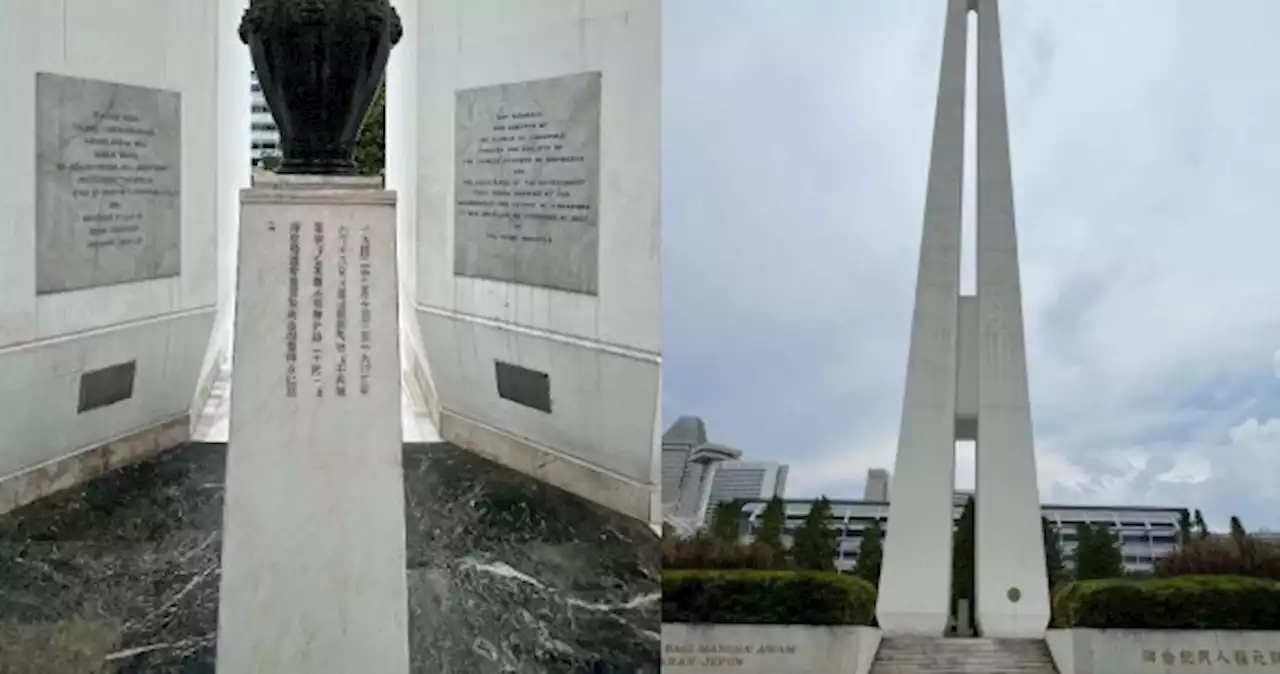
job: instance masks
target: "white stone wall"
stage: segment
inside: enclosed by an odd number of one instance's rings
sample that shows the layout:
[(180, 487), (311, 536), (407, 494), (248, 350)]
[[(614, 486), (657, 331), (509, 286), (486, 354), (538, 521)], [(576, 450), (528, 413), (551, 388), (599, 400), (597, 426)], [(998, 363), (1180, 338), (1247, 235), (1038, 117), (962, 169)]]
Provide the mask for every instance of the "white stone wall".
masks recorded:
[(1181, 674), (1224, 673), (1244, 670), (1280, 671), (1280, 631), (1217, 631), (1050, 629), (1047, 636), (1047, 643), (1060, 674), (1116, 674), (1120, 673)]
[(879, 646), (880, 634), (879, 629), (859, 626), (754, 625), (664, 623), (662, 627), (663, 672), (696, 674), (719, 672), (738, 674), (807, 674), (815, 672), (862, 674), (869, 672)]
[[(214, 320), (219, 281), (219, 223), (235, 222), (216, 195), (227, 175), (219, 173), (218, 77), (220, 19), (229, 19), (212, 0), (5, 0), (0, 21), (0, 153), (7, 159), (0, 164), (0, 359), (0, 478), (187, 414)], [(41, 72), (180, 92), (181, 99), (181, 272), (179, 276), (36, 296), (36, 74)], [(130, 399), (78, 415), (79, 378), (83, 372), (130, 360), (138, 363), (133, 393)]]
[[(420, 348), (430, 374), (429, 398), (444, 438), (489, 455), (543, 479), (641, 519), (657, 521), (659, 509), (657, 434), (660, 349), (660, 3), (656, 0), (548, 0), (514, 3), (503, 0), (402, 0), (397, 3), (408, 28), (405, 41), (393, 52), (388, 91), (388, 186), (402, 194), (401, 231), (414, 258), (404, 276), (420, 332)], [(592, 71), (601, 72), (598, 291), (596, 296), (454, 275), (455, 93), (462, 89), (558, 77)], [(499, 398), (495, 381), (495, 359), (548, 374), (554, 409), (549, 414)]]

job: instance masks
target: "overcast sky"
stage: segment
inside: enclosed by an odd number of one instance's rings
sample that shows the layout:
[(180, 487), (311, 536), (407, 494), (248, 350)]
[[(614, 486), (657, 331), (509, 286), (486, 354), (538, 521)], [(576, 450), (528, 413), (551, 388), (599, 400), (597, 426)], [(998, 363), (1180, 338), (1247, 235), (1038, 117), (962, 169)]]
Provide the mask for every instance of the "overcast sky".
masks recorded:
[[(1040, 489), (1045, 502), (1202, 507), (1212, 526), (1238, 513), (1248, 528), (1280, 528), (1280, 66), (1280, 3), (1273, 0), (1004, 0), (1001, 7), (1014, 180)], [(944, 0), (700, 0), (664, 3), (664, 425), (685, 413), (703, 417), (713, 439), (741, 449), (747, 457), (791, 464), (787, 496), (860, 497), (868, 467), (893, 468), (939, 64)], [(973, 487), (972, 447), (959, 452), (958, 485)]]

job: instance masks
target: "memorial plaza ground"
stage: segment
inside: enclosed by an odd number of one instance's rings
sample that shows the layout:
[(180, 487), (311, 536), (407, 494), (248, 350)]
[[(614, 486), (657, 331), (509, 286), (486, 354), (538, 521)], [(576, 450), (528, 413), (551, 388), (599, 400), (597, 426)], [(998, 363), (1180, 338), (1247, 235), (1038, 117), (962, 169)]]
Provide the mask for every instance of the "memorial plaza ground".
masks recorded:
[[(636, 672), (655, 660), (660, 628), (658, 542), (647, 527), (452, 446), (441, 443), (406, 445), (404, 453), (411, 666), (414, 673)], [(215, 671), (225, 444), (190, 444), (0, 516), (0, 654), (0, 674), (211, 673)]]

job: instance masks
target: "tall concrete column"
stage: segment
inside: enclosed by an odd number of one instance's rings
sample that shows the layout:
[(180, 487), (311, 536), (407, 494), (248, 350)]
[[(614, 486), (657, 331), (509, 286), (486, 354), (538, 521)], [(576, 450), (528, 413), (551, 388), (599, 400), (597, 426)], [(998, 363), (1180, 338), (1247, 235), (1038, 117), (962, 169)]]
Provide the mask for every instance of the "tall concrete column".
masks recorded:
[(876, 616), (883, 631), (893, 634), (940, 635), (945, 631), (949, 610), (953, 515), (958, 313), (960, 279), (967, 15), (967, 0), (948, 0), (934, 130), (899, 443), (890, 495), (889, 533), (886, 537)]
[[(904, 402), (877, 611), (880, 626), (889, 634), (943, 635), (949, 614), (955, 440), (977, 440), (975, 596), (978, 628), (987, 637), (1042, 637), (1048, 620), (1048, 590), (1040, 522), (1026, 363), (997, 0), (949, 0)], [(962, 205), (967, 12), (978, 12), (977, 157), (977, 296), (961, 296), (959, 290)]]
[(1049, 618), (1049, 601), (1033, 440), (1013, 198), (999, 18), (997, 0), (978, 0), (977, 197), (978, 399), (975, 580), (977, 626), (984, 637), (1043, 637)]

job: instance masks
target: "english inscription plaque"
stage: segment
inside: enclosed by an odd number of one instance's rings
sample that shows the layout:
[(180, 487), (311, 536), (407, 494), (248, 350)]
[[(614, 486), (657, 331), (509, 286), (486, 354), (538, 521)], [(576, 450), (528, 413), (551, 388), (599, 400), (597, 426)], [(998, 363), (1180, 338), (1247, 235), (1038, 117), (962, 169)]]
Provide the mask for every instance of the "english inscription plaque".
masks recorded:
[(37, 73), (36, 242), (37, 293), (46, 294), (175, 276), (180, 274), (180, 181), (181, 137), (180, 94), (176, 92), (44, 73)]
[(594, 295), (598, 292), (598, 223), (601, 75), (597, 71), (561, 77), (458, 91), (456, 95), (455, 180), (455, 274)]

